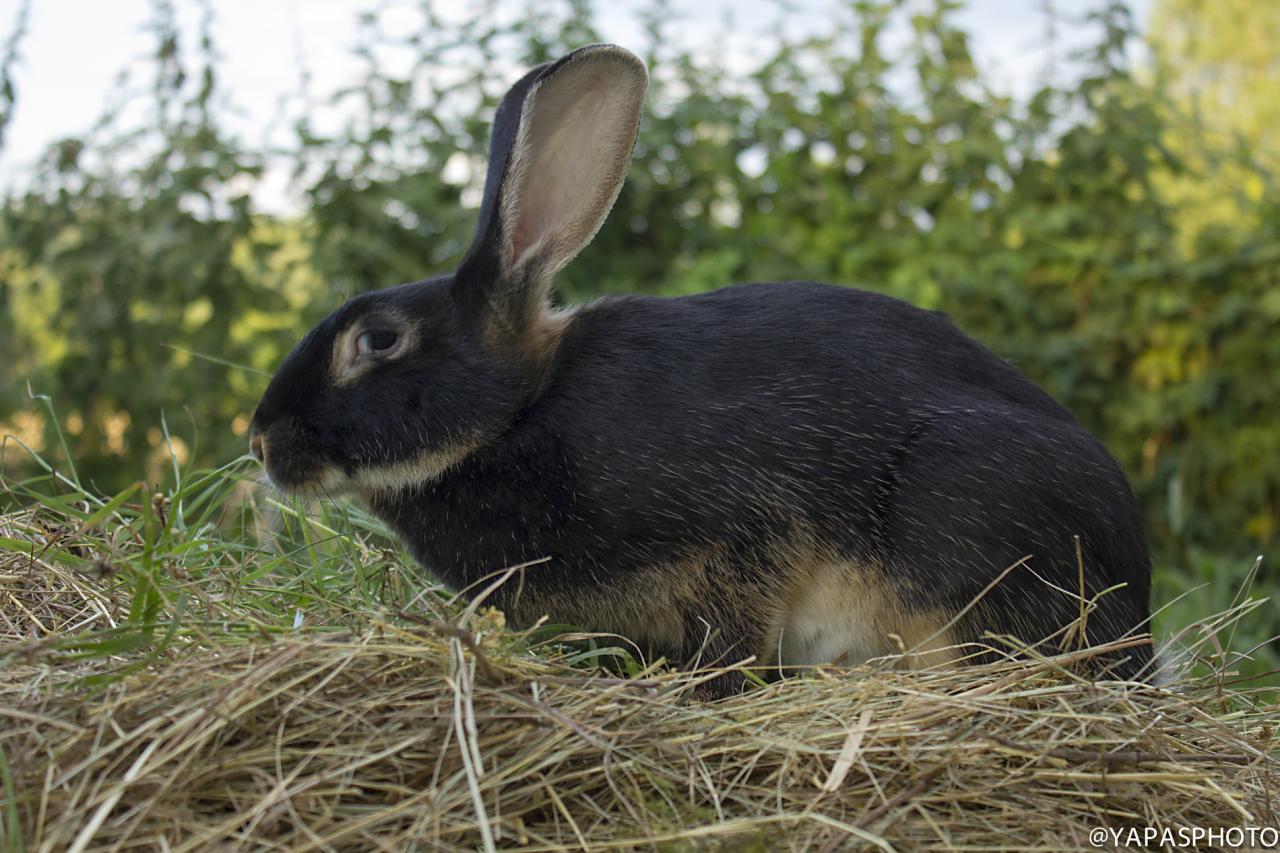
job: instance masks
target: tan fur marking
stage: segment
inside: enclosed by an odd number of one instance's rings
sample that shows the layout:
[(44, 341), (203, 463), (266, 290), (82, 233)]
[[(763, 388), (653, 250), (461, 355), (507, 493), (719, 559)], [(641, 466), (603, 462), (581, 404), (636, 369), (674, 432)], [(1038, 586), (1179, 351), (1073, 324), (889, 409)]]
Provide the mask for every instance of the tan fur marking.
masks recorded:
[(544, 616), (555, 622), (569, 623), (586, 631), (617, 634), (633, 641), (643, 654), (698, 646), (703, 637), (685, 637), (688, 614), (705, 613), (724, 629), (732, 633), (737, 625), (764, 629), (761, 648), (734, 650), (736, 660), (752, 653), (765, 666), (857, 665), (870, 659), (898, 654), (903, 667), (922, 668), (949, 662), (957, 657), (948, 633), (942, 630), (947, 620), (933, 614), (912, 614), (874, 568), (854, 563), (816, 548), (808, 537), (802, 536), (775, 551), (773, 565), (783, 567), (775, 583), (746, 587), (732, 585), (728, 558), (717, 549), (707, 549), (679, 561), (630, 574), (620, 583), (614, 579), (565, 591), (532, 592), (540, 585), (525, 583), (519, 598), (506, 606), (513, 625), (529, 626)]
[(454, 442), (436, 450), (425, 452), (412, 459), (390, 465), (359, 468), (353, 475), (351, 484), (358, 490), (366, 494), (390, 491), (412, 487), (435, 478), (448, 469), (459, 463), (483, 443), (483, 439), (475, 438)]
[(572, 321), (576, 313), (576, 308), (545, 308), (541, 310), (525, 334), (526, 347), (535, 354), (541, 364), (548, 363), (554, 355), (564, 333)]
[(912, 612), (896, 590), (886, 583), (876, 567), (855, 563), (800, 541), (798, 550), (788, 562), (788, 584), (781, 606), (768, 625), (762, 659), (774, 665), (860, 664), (872, 658), (904, 653), (901, 664), (911, 668), (932, 666), (955, 658), (949, 634), (943, 630), (946, 618)]
[(532, 319), (517, 328), (512, 327), (501, 310), (487, 312), (483, 325), (483, 339), (488, 346), (499, 351), (509, 351), (512, 347), (519, 353), (529, 356), (543, 369), (549, 367), (562, 338), (577, 312), (577, 307), (551, 308), (544, 305), (536, 308)]
[[(919, 669), (953, 663), (960, 657), (961, 651), (956, 645), (953, 637), (946, 627), (950, 619), (944, 615), (920, 616), (900, 613), (898, 630), (891, 632), (890, 641), (895, 647), (893, 651), (906, 653), (899, 663), (902, 668)], [(901, 640), (900, 645), (893, 641), (895, 637)]]

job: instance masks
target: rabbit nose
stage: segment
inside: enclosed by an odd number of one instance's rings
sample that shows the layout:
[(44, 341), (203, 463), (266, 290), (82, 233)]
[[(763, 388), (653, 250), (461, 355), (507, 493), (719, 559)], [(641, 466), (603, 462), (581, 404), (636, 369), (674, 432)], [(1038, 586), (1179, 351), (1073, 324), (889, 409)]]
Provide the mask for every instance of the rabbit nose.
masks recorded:
[(265, 462), (265, 450), (263, 438), (259, 432), (251, 436), (250, 441), (250, 450), (253, 456), (260, 462)]

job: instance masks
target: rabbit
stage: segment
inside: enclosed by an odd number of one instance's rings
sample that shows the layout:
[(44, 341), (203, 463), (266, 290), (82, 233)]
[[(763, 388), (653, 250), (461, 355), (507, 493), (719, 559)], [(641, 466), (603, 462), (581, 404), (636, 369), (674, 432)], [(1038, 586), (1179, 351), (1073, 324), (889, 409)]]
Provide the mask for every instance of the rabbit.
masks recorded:
[[(394, 530), (425, 570), (452, 590), (488, 597), (517, 628), (544, 620), (617, 635), (685, 667), (751, 662), (769, 678), (821, 663), (856, 664), (884, 656), (913, 667), (989, 658), (1120, 639), (1140, 631), (1149, 617), (1150, 562), (1137, 503), (1117, 463), (1062, 405), (942, 315), (872, 292), (805, 281), (745, 284), (676, 299), (619, 294), (569, 308), (552, 307), (553, 277), (595, 236), (625, 181), (647, 89), (647, 71), (637, 56), (615, 45), (592, 45), (531, 70), (511, 88), (497, 108), (475, 239), (455, 273), (357, 295), (308, 332), (272, 377), (251, 422), (250, 447), (274, 484), (286, 491), (355, 495)], [(1097, 677), (1142, 678), (1152, 656), (1141, 639), (1093, 660)], [(742, 691), (751, 679), (736, 666), (707, 682), (704, 696)], [(524, 566), (497, 585), (495, 571)], [(1021, 648), (991, 638), (1020, 637)]]

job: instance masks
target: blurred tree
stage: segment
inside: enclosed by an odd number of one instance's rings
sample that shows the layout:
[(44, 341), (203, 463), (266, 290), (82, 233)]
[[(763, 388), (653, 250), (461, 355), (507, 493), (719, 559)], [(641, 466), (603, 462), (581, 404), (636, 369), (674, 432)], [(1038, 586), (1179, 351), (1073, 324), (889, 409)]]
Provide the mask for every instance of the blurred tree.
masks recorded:
[(1179, 221), (1187, 242), (1206, 236), (1230, 242), (1257, 222), (1258, 204), (1266, 191), (1274, 192), (1280, 160), (1280, 4), (1236, 0), (1157, 0), (1151, 16), (1150, 42), (1157, 70), (1180, 109), (1165, 142), (1190, 168), (1190, 173), (1171, 180), (1166, 191), (1179, 209)]
[[(156, 1), (149, 25), (155, 41), (145, 126), (120, 129), (114, 124), (123, 105), (108, 111), (90, 137), (60, 141), (48, 150), (24, 192), (7, 199), (0, 213), (0, 280), (6, 281), (6, 309), (20, 324), (2, 352), (10, 369), (0, 390), (8, 400), (24, 398), (26, 382), (53, 395), (66, 420), (61, 426), (69, 435), (73, 459), (57, 460), (105, 488), (164, 470), (154, 462), (172, 447), (185, 460), (201, 437), (226, 431), (239, 406), (226, 393), (226, 367), (192, 356), (192, 350), (243, 363), (253, 360), (232, 330), (245, 313), (274, 295), (260, 292), (235, 257), (266, 251), (251, 216), (249, 195), (261, 170), (261, 158), (229, 139), (218, 126), (216, 66), (208, 6), (194, 63), (184, 62), (172, 5)], [(162, 411), (182, 420), (178, 443), (166, 442), (159, 416)], [(224, 454), (227, 444), (214, 440), (211, 447)]]

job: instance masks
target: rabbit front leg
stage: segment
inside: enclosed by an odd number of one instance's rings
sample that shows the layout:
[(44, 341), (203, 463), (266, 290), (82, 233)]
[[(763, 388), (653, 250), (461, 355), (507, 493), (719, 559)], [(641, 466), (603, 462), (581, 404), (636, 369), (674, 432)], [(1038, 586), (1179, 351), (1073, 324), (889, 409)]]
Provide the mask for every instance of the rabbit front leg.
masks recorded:
[(746, 692), (751, 684), (745, 667), (762, 667), (766, 640), (776, 607), (769, 603), (777, 597), (767, 580), (779, 576), (775, 566), (738, 551), (735, 559), (717, 550), (691, 565), (680, 567), (685, 578), (693, 578), (679, 602), (681, 607), (679, 644), (671, 659), (683, 669), (694, 671), (718, 669), (725, 670), (695, 688), (693, 699), (702, 701), (726, 698)]
[[(684, 620), (684, 642), (679, 655), (681, 668), (692, 670), (726, 667), (752, 659), (764, 638), (748, 630), (744, 632), (743, 626), (714, 625), (703, 613), (689, 613)], [(748, 690), (750, 681), (741, 666), (724, 671), (698, 685), (690, 695), (696, 701), (712, 701), (742, 694)]]
[[(760, 610), (758, 596), (717, 594), (714, 588), (735, 589), (731, 584), (714, 584), (716, 568), (703, 562), (686, 560), (638, 569), (594, 582), (581, 573), (572, 584), (557, 572), (531, 569), (520, 580), (514, 577), (495, 595), (494, 604), (505, 611), (512, 627), (523, 628), (542, 622), (570, 625), (584, 632), (617, 636), (642, 659), (664, 658), (681, 669), (706, 669), (729, 666), (757, 657), (765, 635), (759, 619), (750, 615)], [(701, 685), (695, 695), (705, 699), (721, 698), (745, 691), (749, 680), (741, 670), (730, 670)]]

